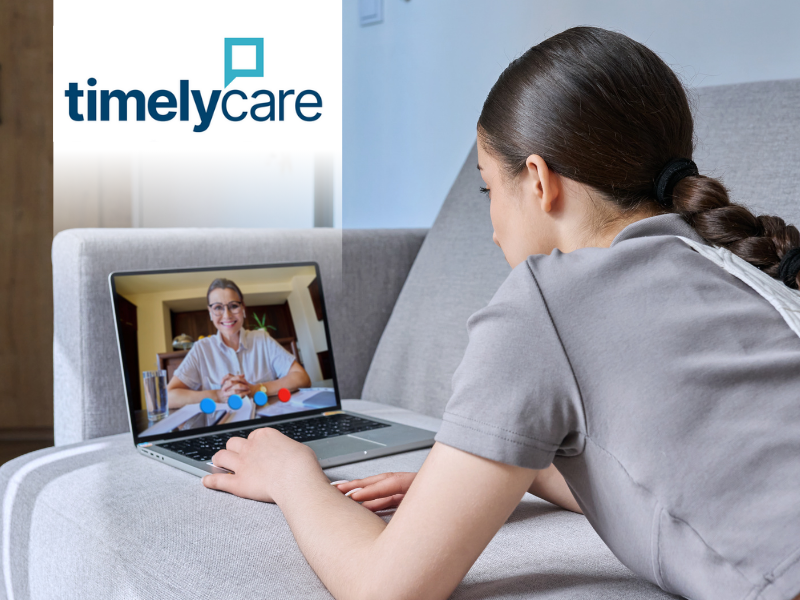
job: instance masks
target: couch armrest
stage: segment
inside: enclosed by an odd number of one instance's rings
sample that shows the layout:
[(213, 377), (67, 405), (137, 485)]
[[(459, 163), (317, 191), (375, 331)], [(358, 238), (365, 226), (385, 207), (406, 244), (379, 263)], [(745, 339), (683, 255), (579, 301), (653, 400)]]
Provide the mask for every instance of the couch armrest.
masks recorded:
[[(363, 385), (378, 343), (408, 274), (427, 233), (428, 229), (352, 229), (343, 231), (342, 261), (343, 265), (343, 301), (337, 309), (336, 318), (331, 317), (331, 325), (337, 363), (337, 376), (343, 398), (360, 398)], [(340, 356), (347, 360), (343, 363)]]

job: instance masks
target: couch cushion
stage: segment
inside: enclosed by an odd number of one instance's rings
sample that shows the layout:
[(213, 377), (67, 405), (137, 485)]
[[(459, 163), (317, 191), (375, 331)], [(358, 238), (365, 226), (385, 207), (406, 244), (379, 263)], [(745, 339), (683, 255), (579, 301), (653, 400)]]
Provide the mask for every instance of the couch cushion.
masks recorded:
[[(205, 489), (196, 477), (141, 456), (134, 449), (128, 433), (29, 454), (4, 465), (0, 471), (2, 562), (0, 594), (10, 600), (49, 598), (192, 598), (220, 600), (239, 598), (331, 598), (298, 549), (280, 510), (275, 506), (242, 499)], [(528, 495), (477, 561), (453, 598), (567, 598), (610, 599), (673, 598), (637, 577), (617, 561), (583, 518)], [(329, 469), (326, 474), (333, 479), (352, 479), (386, 471), (417, 471), (428, 451), (417, 451)], [(439, 421), (380, 404), (347, 401), (347, 409), (436, 430)]]
[(489, 201), (477, 191), (483, 183), (477, 170), (477, 149), (473, 147), (442, 207), (417, 256), (378, 346), (365, 382), (362, 399), (388, 403), (440, 418), (451, 391), (450, 380), (462, 357), (467, 343), (466, 321), (471, 314), (486, 305), (510, 271), (501, 251), (492, 241), (492, 227), (489, 215)]
[(800, 79), (699, 88), (695, 92), (696, 144), (695, 157), (701, 173), (720, 178), (729, 188), (732, 200), (741, 203), (760, 213), (775, 214), (800, 227), (800, 109)]
[[(467, 344), (466, 321), (471, 314), (485, 306), (510, 271), (501, 251), (493, 243), (488, 201), (477, 191), (482, 181), (476, 168), (477, 152), (473, 147), (417, 257), (378, 346), (365, 382), (362, 398), (396, 405), (439, 417), (451, 393), (450, 380), (464, 353)], [(721, 177), (730, 188), (732, 199), (763, 211), (777, 214), (796, 224), (800, 224), (800, 99), (800, 79), (700, 88), (694, 92), (698, 142), (696, 156), (701, 172)]]
[(360, 398), (365, 378), (378, 343), (411, 267), (428, 230), (424, 229), (390, 230), (351, 229), (343, 231), (342, 248), (342, 305), (330, 317), (342, 317), (336, 324), (332, 322), (338, 382), (343, 398)]

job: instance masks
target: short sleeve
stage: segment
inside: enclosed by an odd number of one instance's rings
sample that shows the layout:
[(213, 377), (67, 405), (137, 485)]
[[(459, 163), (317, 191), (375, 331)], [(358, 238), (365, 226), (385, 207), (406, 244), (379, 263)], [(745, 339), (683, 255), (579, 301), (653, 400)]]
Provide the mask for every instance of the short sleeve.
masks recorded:
[(487, 307), (471, 316), (467, 324), (469, 340), (465, 354), (452, 379), (453, 393), (445, 409), (442, 426), (435, 439), (439, 442), (491, 460), (533, 469), (543, 469), (550, 465), (556, 454), (570, 456), (582, 452), (584, 424), (582, 403), (572, 370), (539, 288), (528, 264), (524, 262), (514, 269)]
[(277, 379), (279, 379), (287, 375), (295, 359), (294, 355), (289, 352), (279, 343), (269, 336), (265, 339), (269, 349), (270, 365)]
[(176, 377), (192, 390), (197, 391), (201, 389), (202, 385), (202, 378), (199, 366), (200, 354), (196, 343), (190, 350), (174, 373), (174, 377)]

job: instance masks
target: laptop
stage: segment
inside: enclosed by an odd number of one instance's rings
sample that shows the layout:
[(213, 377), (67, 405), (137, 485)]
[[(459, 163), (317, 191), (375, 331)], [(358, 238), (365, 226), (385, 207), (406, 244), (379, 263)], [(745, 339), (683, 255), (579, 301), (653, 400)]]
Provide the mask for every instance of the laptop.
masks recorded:
[(343, 410), (339, 389), (319, 266), (314, 261), (247, 266), (114, 272), (109, 279), (124, 386), (134, 444), (140, 454), (199, 476), (226, 470), (213, 465), (212, 457), (233, 436), (246, 437), (256, 428), (272, 427), (313, 449), (324, 468), (432, 446), (433, 432)]

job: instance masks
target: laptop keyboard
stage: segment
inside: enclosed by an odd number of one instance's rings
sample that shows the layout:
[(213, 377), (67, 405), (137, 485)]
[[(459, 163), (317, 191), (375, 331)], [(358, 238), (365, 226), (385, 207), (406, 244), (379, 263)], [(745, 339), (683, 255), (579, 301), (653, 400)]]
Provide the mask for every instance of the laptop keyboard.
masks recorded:
[[(304, 442), (388, 427), (391, 425), (365, 419), (347, 414), (339, 413), (334, 415), (317, 417), (266, 426), (275, 429), (297, 441)], [(256, 427), (210, 435), (160, 444), (159, 446), (193, 459), (204, 462), (210, 461), (214, 454), (225, 447), (228, 440), (232, 437), (239, 437), (246, 438)]]

